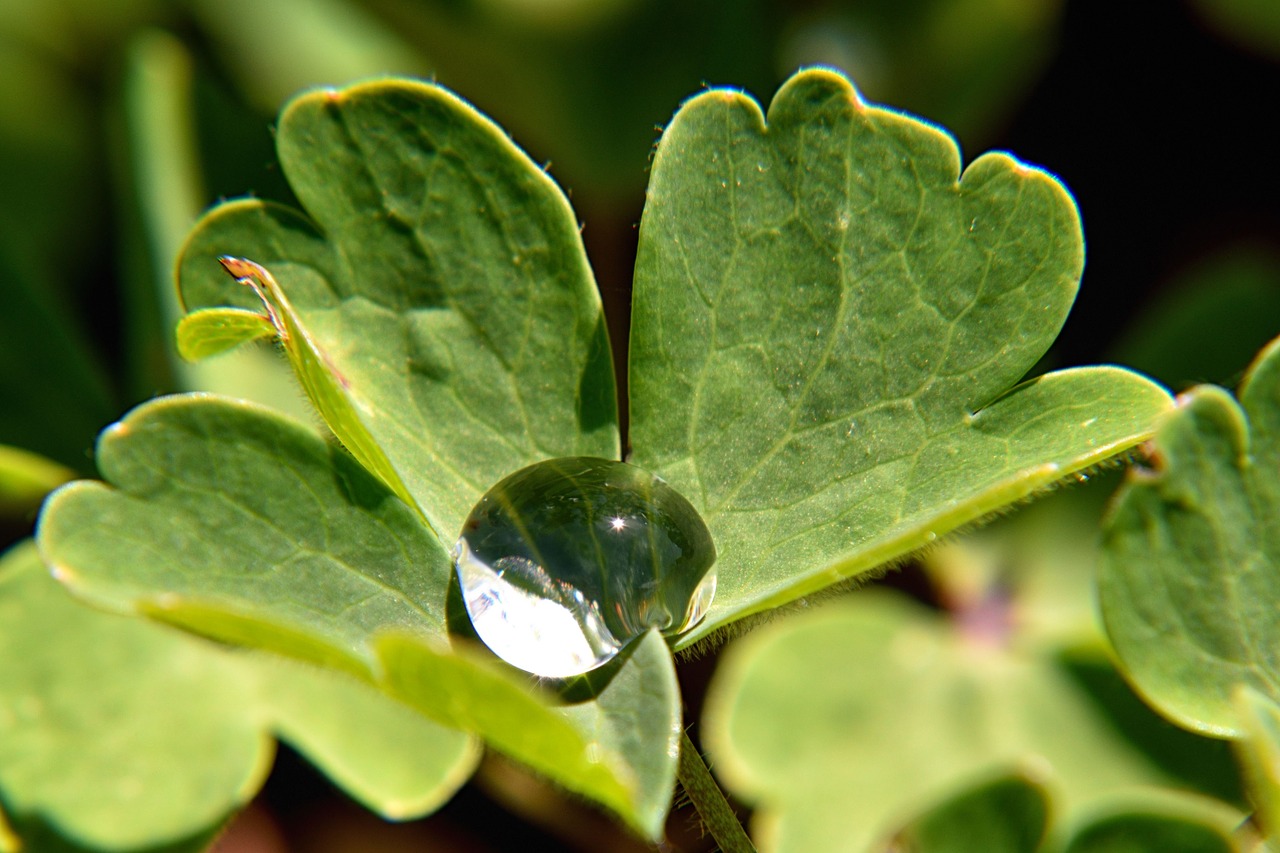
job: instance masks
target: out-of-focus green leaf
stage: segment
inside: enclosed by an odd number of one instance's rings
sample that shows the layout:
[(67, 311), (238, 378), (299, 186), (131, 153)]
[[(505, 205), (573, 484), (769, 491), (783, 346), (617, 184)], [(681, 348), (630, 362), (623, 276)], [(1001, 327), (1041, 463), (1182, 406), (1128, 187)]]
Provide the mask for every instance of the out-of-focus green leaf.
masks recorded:
[(812, 12), (795, 14), (780, 37), (778, 67), (793, 68), (820, 64), (842, 68), (876, 102), (891, 103), (916, 114), (929, 116), (967, 141), (988, 137), (994, 127), (1031, 88), (1052, 56), (1062, 1), (1022, 3), (999, 0), (864, 0), (819, 4)]
[(1234, 743), (1249, 796), (1257, 811), (1255, 818), (1269, 838), (1280, 838), (1280, 705), (1249, 687), (1243, 687), (1235, 693), (1235, 703), (1244, 734)]
[(1213, 801), (1187, 796), (1154, 791), (1108, 804), (1077, 816), (1071, 829), (1050, 849), (1064, 853), (1236, 853), (1239, 849), (1233, 839), (1233, 828), (1241, 822), (1239, 814)]
[(199, 170), (191, 111), (192, 58), (178, 38), (158, 31), (143, 31), (129, 42), (120, 98), (123, 151), (119, 153), (119, 197), (125, 221), (137, 225), (135, 230), (125, 234), (125, 242), (134, 241), (135, 265), (126, 264), (125, 327), (133, 394), (140, 397), (192, 384), (187, 367), (177, 359), (171, 331), (181, 314), (172, 272), (179, 246), (206, 202)]
[(205, 217), (185, 248), (180, 279), (188, 308), (225, 304), (257, 309), (253, 295), (226, 276), (216, 258), (230, 254), (261, 264), (279, 283), (319, 361), (331, 373), (362, 425), (440, 536), (453, 539), (470, 509), (487, 488), (515, 469), (548, 456), (585, 455), (619, 458), (614, 383), (600, 305), (572, 214), (561, 192), (500, 131), (468, 106), (437, 87), (403, 81), (385, 81), (305, 95), (284, 110), (277, 135), (282, 167), (311, 218), (279, 206), (248, 200), (221, 206)]
[(660, 839), (675, 777), (676, 741), (680, 728), (680, 699), (670, 652), (658, 633), (654, 632), (625, 652), (626, 660), (592, 702), (553, 708), (548, 697), (533, 694), (525, 681), (481, 658), (436, 647), (423, 638), (391, 634), (375, 641), (390, 691), (434, 720), (480, 734), (491, 745), (573, 791), (606, 805), (646, 838)]
[(630, 209), (641, 191), (656, 129), (670, 118), (673, 105), (708, 83), (737, 85), (764, 92), (778, 84), (778, 63), (773, 48), (785, 25), (786, 10), (775, 0), (736, 0), (729, 15), (721, 4), (664, 0), (579, 2), (575, 0), (501, 0), (404, 2), (400, 0), (374, 0), (370, 3), (431, 58), (435, 78), (485, 109), (540, 159), (550, 159), (556, 175), (588, 205), (583, 215)]
[(1280, 7), (1268, 0), (1198, 0), (1194, 4), (1206, 20), (1224, 35), (1261, 53), (1280, 60)]
[(1128, 676), (1149, 702), (1182, 726), (1220, 736), (1238, 736), (1242, 730), (1231, 698), (1238, 685), (1248, 685), (1274, 700), (1280, 699), (1280, 622), (1276, 621), (1274, 603), (1280, 596), (1280, 480), (1280, 342), (1272, 342), (1255, 361), (1241, 387), (1239, 404), (1223, 389), (1205, 385), (1188, 392), (1160, 426), (1154, 441), (1152, 468), (1134, 470), (1106, 526), (1099, 583), (1102, 609), (1107, 629)]
[(772, 851), (861, 850), (910, 816), (920, 803), (942, 798), (971, 777), (1015, 766), (1048, 764), (1069, 805), (1160, 779), (1160, 775), (1106, 725), (1065, 676), (1039, 659), (1000, 645), (979, 625), (948, 625), (900, 596), (867, 591), (809, 613), (764, 627), (728, 649), (708, 693), (703, 730), (716, 773), (732, 791), (756, 807), (753, 829), (758, 844)]
[(75, 849), (149, 849), (174, 843), (173, 850), (202, 850), (211, 832), (256, 792), (271, 762), (273, 733), (285, 738), (366, 805), (394, 818), (422, 814), (446, 800), (471, 772), (477, 753), (466, 735), (433, 725), (357, 681), (285, 660), (233, 652), (143, 621), (97, 612), (76, 603), (48, 577), (33, 547), (25, 544), (10, 552), (0, 564), (0, 799), (18, 834), (34, 850), (58, 849), (40, 834), (55, 830)]
[(632, 461), (664, 476), (702, 511), (720, 550), (717, 597), (705, 621), (681, 642), (691, 643), (727, 622), (792, 600), (900, 557), (963, 525), (1140, 443), (1169, 403), (1167, 392), (1137, 374), (1114, 368), (1081, 368), (1040, 377), (1011, 389), (1056, 337), (1076, 291), (1084, 254), (1079, 221), (1072, 199), (1052, 177), (1002, 154), (985, 154), (962, 172), (954, 141), (931, 125), (862, 103), (847, 80), (827, 70), (795, 75), (776, 95), (766, 120), (755, 102), (734, 91), (710, 91), (687, 102), (666, 130), (655, 156), (637, 260), (630, 368)]
[(1123, 336), (1113, 353), (1116, 362), (1141, 370), (1179, 391), (1196, 382), (1210, 382), (1234, 386), (1249, 361), (1280, 329), (1280, 254), (1247, 244), (1210, 257), (1181, 275)]
[(50, 491), (76, 477), (75, 472), (49, 459), (19, 448), (0, 445), (0, 516), (15, 516), (35, 510)]
[(392, 28), (370, 13), (364, 3), (341, 0), (274, 0), (269, 5), (247, 0), (193, 0), (191, 5), (241, 89), (261, 109), (272, 113), (298, 91), (313, 87), (342, 85), (357, 79), (387, 74), (426, 75), (431, 71), (423, 57)]
[(908, 853), (1036, 853), (1045, 834), (1049, 813), (1048, 793), (1038, 784), (1022, 774), (1001, 777), (964, 789), (913, 821), (895, 836), (893, 849)]
[(97, 136), (93, 102), (69, 68), (53, 60), (47, 52), (6, 29), (5, 11), (0, 11), (0, 81), (6, 81), (0, 88), (0, 185), (5, 188), (0, 197), (0, 253), (11, 257), (24, 276), (42, 273), (53, 279), (63, 272), (83, 273), (79, 256), (95, 237), (93, 229), (101, 226), (94, 207), (103, 188), (94, 171), (94, 146)]
[[(172, 329), (181, 316), (173, 272), (183, 241), (208, 199), (202, 184), (194, 114), (194, 67), (186, 48), (174, 36), (145, 30), (130, 42), (121, 98), (123, 150), (120, 180), (124, 222), (134, 225), (125, 235), (125, 276), (127, 280), (125, 322), (133, 395), (146, 398), (160, 389), (182, 388), (228, 394), (267, 405), (299, 418), (312, 413), (289, 376), (288, 368), (269, 353), (250, 346), (227, 352), (253, 328), (248, 317), (227, 318), (217, 333), (207, 329), (199, 335), (201, 352), (175, 353)], [(222, 357), (194, 365), (177, 360), (176, 355), (199, 359), (218, 352)], [(275, 333), (268, 325), (263, 334)]]
[(77, 470), (88, 468), (91, 438), (112, 415), (112, 394), (103, 373), (94, 360), (85, 341), (43, 278), (22, 276), (0, 256), (0, 337), (0, 418), (0, 443), (22, 448)]

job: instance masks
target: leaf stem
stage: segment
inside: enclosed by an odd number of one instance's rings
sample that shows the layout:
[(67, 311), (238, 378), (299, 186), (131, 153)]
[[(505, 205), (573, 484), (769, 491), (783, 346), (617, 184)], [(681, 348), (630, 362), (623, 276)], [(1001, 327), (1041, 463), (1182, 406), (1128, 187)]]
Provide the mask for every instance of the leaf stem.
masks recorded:
[(682, 730), (678, 770), (678, 778), (705, 825), (723, 853), (755, 853), (755, 848), (697, 750), (686, 733)]

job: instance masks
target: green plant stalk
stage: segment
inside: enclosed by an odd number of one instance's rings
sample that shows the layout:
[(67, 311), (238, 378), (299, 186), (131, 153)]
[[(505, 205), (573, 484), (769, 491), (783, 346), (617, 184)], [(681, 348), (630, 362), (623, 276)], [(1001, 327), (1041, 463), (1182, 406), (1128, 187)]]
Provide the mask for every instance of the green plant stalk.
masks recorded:
[(682, 731), (680, 753), (678, 765), (678, 779), (713, 838), (724, 853), (755, 853), (755, 847), (709, 771), (700, 754), (689, 738), (686, 732)]

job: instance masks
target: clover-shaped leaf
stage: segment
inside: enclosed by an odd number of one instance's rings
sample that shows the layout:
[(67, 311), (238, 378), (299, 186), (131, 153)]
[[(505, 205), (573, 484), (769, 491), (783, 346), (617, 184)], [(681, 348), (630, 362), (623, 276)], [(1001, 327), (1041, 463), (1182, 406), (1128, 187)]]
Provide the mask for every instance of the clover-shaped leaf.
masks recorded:
[(1084, 259), (1080, 225), (1072, 199), (1054, 179), (1003, 154), (986, 154), (963, 171), (954, 141), (928, 124), (862, 103), (848, 82), (831, 71), (806, 71), (794, 77), (776, 94), (766, 121), (755, 102), (737, 92), (709, 91), (686, 103), (665, 131), (655, 157), (640, 237), (633, 310), (630, 373), (633, 461), (666, 477), (702, 511), (719, 547), (719, 589), (709, 617), (686, 644), (735, 618), (794, 599), (888, 561), (1141, 441), (1169, 400), (1165, 391), (1133, 373), (1113, 368), (1079, 369), (1043, 376), (1010, 390), (1052, 343), (1073, 300)]
[(24, 515), (38, 508), (45, 495), (58, 486), (74, 478), (74, 472), (59, 464), (38, 454), (18, 448), (0, 444), (0, 517)]
[(460, 732), (434, 725), (352, 678), (262, 654), (238, 653), (144, 621), (97, 612), (76, 603), (50, 579), (33, 547), (24, 544), (0, 559), (0, 799), (20, 838), (41, 850), (40, 833), (52, 830), (87, 849), (133, 849), (171, 843), (202, 850), (212, 832), (255, 793), (272, 761), (272, 734), (288, 740), (353, 795), (391, 818), (421, 815), (443, 803), (470, 774), (477, 755), (472, 741)]
[(910, 814), (920, 801), (941, 798), (972, 776), (1015, 766), (1049, 765), (1070, 803), (1161, 780), (1160, 774), (1112, 730), (1064, 673), (1014, 647), (1003, 647), (981, 632), (946, 623), (899, 595), (865, 591), (798, 617), (767, 626), (727, 649), (708, 694), (703, 730), (716, 772), (729, 789), (756, 806), (753, 833), (763, 848), (776, 851), (862, 850)]
[(276, 129), (280, 163), (307, 215), (275, 204), (247, 200), (217, 207), (196, 227), (180, 261), (180, 285), (187, 308), (234, 306), (260, 310), (261, 302), (226, 275), (217, 259), (226, 255), (243, 256), (270, 270), (349, 397), (364, 426), (440, 537), (455, 537), (467, 512), (490, 485), (522, 466), (547, 457), (585, 455), (618, 458), (616, 403), (609, 348), (599, 300), (572, 212), (560, 190), (492, 123), (439, 87), (402, 81), (382, 81), (304, 95), (288, 104)]
[(1106, 524), (1099, 584), (1102, 609), (1108, 633), (1131, 680), (1152, 705), (1184, 727), (1229, 738), (1243, 733), (1233, 695), (1244, 685), (1275, 702), (1280, 701), (1280, 626), (1275, 615), (1280, 595), (1280, 425), (1280, 342), (1272, 342), (1255, 361), (1240, 389), (1238, 404), (1224, 389), (1204, 385), (1187, 392), (1160, 425), (1153, 443), (1153, 468), (1134, 469)]
[[(656, 837), (667, 809), (675, 758), (671, 743), (679, 718), (679, 701), (669, 652), (661, 641), (632, 657), (590, 708), (562, 707), (509, 673), (446, 648), (444, 609), (451, 574), (444, 548), (413, 510), (347, 455), (298, 423), (251, 404), (203, 395), (181, 395), (147, 403), (101, 435), (97, 457), (107, 483), (78, 482), (58, 491), (48, 502), (39, 533), (45, 557), (66, 586), (101, 605), (127, 612), (136, 610), (229, 642), (272, 650), (372, 679), (441, 724), (473, 733), (571, 789), (610, 805), (642, 833)], [(448, 677), (424, 683), (413, 674), (429, 663)]]

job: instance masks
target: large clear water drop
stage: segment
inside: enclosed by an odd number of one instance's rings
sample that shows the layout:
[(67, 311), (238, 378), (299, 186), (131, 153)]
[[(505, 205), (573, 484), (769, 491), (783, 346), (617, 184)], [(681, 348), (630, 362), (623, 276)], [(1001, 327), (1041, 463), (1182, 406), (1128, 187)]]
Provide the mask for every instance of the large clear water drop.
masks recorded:
[(476, 632), (493, 652), (516, 667), (544, 677), (567, 677), (585, 673), (614, 657), (628, 642), (655, 627), (668, 636), (687, 630), (703, 618), (715, 591), (715, 549), (709, 532), (693, 505), (661, 479), (635, 466), (599, 458), (573, 457), (544, 461), (517, 471), (491, 488), (469, 514), (453, 555), (466, 609)]

